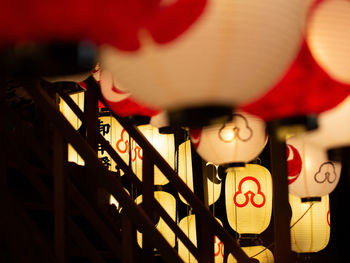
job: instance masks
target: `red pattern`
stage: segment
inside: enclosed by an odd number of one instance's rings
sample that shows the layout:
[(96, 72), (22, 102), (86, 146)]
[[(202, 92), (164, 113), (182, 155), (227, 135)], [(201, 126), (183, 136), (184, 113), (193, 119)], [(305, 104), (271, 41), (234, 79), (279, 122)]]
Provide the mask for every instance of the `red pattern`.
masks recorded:
[[(297, 180), (301, 172), (302, 168), (302, 160), (300, 155), (297, 149), (293, 146), (289, 144), (287, 144), (287, 149), (286, 147), (287, 155), (287, 164), (288, 180), (288, 184), (290, 184)], [(293, 154), (293, 159), (289, 160), (288, 159), (290, 156), (290, 149), (292, 150)]]
[[(242, 179), (239, 183), (238, 190), (235, 194), (233, 198), (234, 203), (236, 206), (241, 208), (246, 206), (249, 202), (249, 200), (254, 207), (260, 208), (264, 206), (266, 201), (266, 199), (265, 194), (261, 191), (261, 187), (260, 183), (255, 177), (247, 176)], [(242, 192), (242, 185), (247, 181), (252, 181), (256, 184), (257, 188), (257, 192), (255, 195), (255, 193), (250, 190), (244, 193), (244, 194)], [(245, 200), (242, 204), (237, 202), (237, 197), (242, 194), (246, 197), (245, 198)], [(260, 204), (255, 202), (255, 197), (256, 195), (260, 195), (261, 196), (263, 200)]]
[(190, 131), (190, 135), (192, 143), (195, 149), (198, 149), (201, 139), (202, 129), (200, 128), (196, 129), (191, 129)]

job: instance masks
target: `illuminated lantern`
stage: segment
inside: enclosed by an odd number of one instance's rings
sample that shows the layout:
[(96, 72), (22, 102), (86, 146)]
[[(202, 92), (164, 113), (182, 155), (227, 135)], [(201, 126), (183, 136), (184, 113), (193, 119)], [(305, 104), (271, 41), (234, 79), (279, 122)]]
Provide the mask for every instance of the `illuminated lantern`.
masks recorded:
[[(80, 120), (67, 104), (65, 102), (63, 99), (60, 99), (59, 108), (61, 112), (73, 127), (77, 130), (81, 127), (82, 122)], [(74, 162), (80, 165), (84, 165), (85, 163), (83, 159), (81, 157), (72, 146), (71, 144), (68, 144), (68, 161), (70, 162)], [(84, 92), (74, 94), (70, 95), (71, 98), (79, 107), (82, 111), (84, 108)]]
[[(260, 263), (272, 263), (274, 262), (274, 258), (272, 252), (268, 249), (262, 246), (250, 246), (248, 247), (242, 247), (242, 249), (247, 255), (249, 257), (259, 260)], [(233, 254), (229, 254), (227, 263), (235, 263), (237, 262), (232, 255)]]
[[(196, 222), (195, 215), (190, 215), (185, 217), (179, 222), (179, 226), (181, 230), (185, 233), (195, 246), (197, 245), (196, 224)], [(185, 263), (194, 263), (198, 262), (195, 258), (189, 251), (183, 243), (178, 238), (178, 253), (179, 255)], [(215, 236), (214, 237), (214, 255), (215, 257), (214, 262), (217, 263), (222, 263), (224, 260), (224, 247), (222, 242)], [(218, 222), (222, 225), (222, 222), (218, 219), (216, 218)]]
[[(101, 47), (100, 57), (101, 65), (118, 78), (118, 84), (128, 89), (135, 98), (146, 105), (177, 112), (209, 106), (228, 108), (256, 98), (272, 86), (283, 75), (295, 56), (301, 41), (301, 36), (307, 5), (304, 0), (285, 1), (271, 0), (262, 1), (256, 0), (227, 0), (217, 1), (196, 0), (192, 1), (169, 1), (165, 4), (157, 0), (146, 8), (128, 9), (123, 15), (125, 26), (120, 32), (120, 36), (114, 45)], [(194, 116), (186, 113), (182, 117)], [(137, 16), (145, 19), (132, 19)], [(209, 116), (201, 114), (202, 119)], [(187, 17), (179, 21), (178, 17)], [(197, 117), (191, 119), (197, 121)]]
[(301, 198), (318, 198), (328, 194), (333, 191), (339, 181), (341, 169), (340, 163), (329, 161), (325, 149), (318, 145), (307, 141), (303, 135), (292, 137), (287, 139), (287, 154), (288, 174), (289, 192), (294, 195), (298, 196)]
[(272, 209), (272, 180), (270, 172), (265, 167), (255, 164), (248, 164), (244, 167), (232, 168), (227, 169), (225, 192), (226, 198), (226, 211), (229, 224), (234, 230), (240, 234), (260, 234), (267, 228), (270, 222)]
[(264, 121), (257, 117), (243, 112), (238, 111), (238, 112), (233, 113), (233, 120), (224, 124), (203, 127), (203, 128), (190, 130), (191, 141), (199, 155), (206, 161), (219, 165), (230, 163), (246, 163), (257, 157), (265, 147), (267, 140), (266, 126)]
[[(158, 128), (154, 127), (151, 125), (142, 125), (137, 127), (140, 131), (169, 164), (174, 169), (175, 157), (175, 149), (174, 134), (160, 134)], [(132, 168), (134, 172), (141, 181), (142, 179), (142, 149), (138, 146), (134, 140), (131, 140), (131, 162)], [(156, 166), (154, 168), (154, 185), (164, 185), (168, 183), (168, 180)]]
[(346, 0), (323, 0), (313, 10), (308, 20), (307, 29), (307, 41), (315, 58), (322, 67), (335, 79), (344, 83), (350, 84), (350, 31), (348, 30), (350, 26), (350, 2)]
[(321, 201), (319, 202), (302, 202), (300, 198), (289, 194), (289, 201), (292, 209), (291, 228), (291, 249), (298, 253), (305, 253), (318, 252), (326, 247), (330, 238), (330, 227), (329, 204), (329, 195), (322, 196)]
[[(186, 183), (189, 188), (193, 191), (193, 176), (192, 161), (191, 146), (191, 142), (192, 141), (188, 140), (184, 142), (179, 146), (178, 155), (178, 174), (181, 179)], [(208, 191), (208, 204), (210, 205), (214, 203), (219, 199), (221, 191), (221, 179), (218, 178), (217, 169), (215, 174), (217, 180), (213, 180), (207, 179)], [(183, 198), (180, 193), (180, 200), (188, 205), (188, 202)]]
[[(129, 162), (129, 141), (130, 139), (128, 134), (124, 128), (118, 123), (114, 117), (110, 116), (99, 116), (99, 131), (103, 137), (107, 140), (115, 151), (116, 151), (126, 164), (130, 163)], [(98, 150), (98, 156), (102, 161), (108, 168), (108, 169), (112, 171), (116, 171), (116, 164), (115, 162), (104, 149), (100, 147)]]
[(146, 107), (142, 105), (137, 102), (132, 98), (130, 93), (124, 90), (121, 85), (117, 85), (112, 75), (106, 70), (102, 69), (99, 76), (100, 82), (101, 92), (107, 105), (111, 111), (118, 115), (122, 117), (133, 115), (137, 115), (152, 116), (158, 113), (159, 111)]
[[(154, 197), (160, 204), (165, 210), (171, 218), (175, 221), (176, 213), (176, 201), (174, 197), (170, 194), (166, 192), (162, 191), (155, 191), (154, 193)], [(155, 225), (158, 230), (172, 247), (176, 246), (175, 245), (175, 234), (162, 218), (159, 218), (159, 221)], [(142, 248), (142, 234), (139, 232), (137, 232), (137, 241), (140, 247)], [(135, 199), (136, 204), (141, 204), (142, 202), (142, 194)]]

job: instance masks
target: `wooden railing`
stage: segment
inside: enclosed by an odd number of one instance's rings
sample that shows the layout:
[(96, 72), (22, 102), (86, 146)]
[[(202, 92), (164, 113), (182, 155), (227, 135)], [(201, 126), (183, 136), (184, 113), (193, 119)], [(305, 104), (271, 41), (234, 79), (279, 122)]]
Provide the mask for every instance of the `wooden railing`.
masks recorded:
[[(159, 231), (155, 228), (152, 219), (152, 209), (156, 210), (163, 219), (196, 259), (200, 262), (214, 262), (214, 253), (213, 246), (214, 236), (218, 237), (224, 245), (226, 253), (231, 253), (240, 262), (255, 262), (246, 255), (233, 238), (217, 221), (203, 203), (188, 187), (149, 142), (128, 120), (115, 115), (116, 119), (143, 150), (143, 178), (142, 182), (138, 179), (131, 169), (113, 149), (110, 145), (98, 131), (97, 99), (103, 101), (98, 85), (91, 76), (86, 82), (88, 88), (86, 92), (89, 107), (89, 111), (82, 112), (69, 97), (60, 90), (60, 95), (85, 125), (87, 132), (86, 139), (74, 129), (58, 110), (56, 104), (43, 88), (38, 80), (24, 82), (24, 87), (44, 113), (49, 121), (53, 123), (58, 141), (70, 143), (84, 160), (87, 168), (87, 179), (90, 192), (94, 197), (96, 189), (101, 188), (112, 194), (118, 201), (123, 208), (122, 219), (121, 245), (119, 247), (115, 235), (107, 233), (109, 229), (105, 229), (98, 215), (94, 213), (94, 207), (98, 202), (96, 198), (87, 201), (69, 181), (64, 172), (63, 151), (56, 153), (57, 168), (56, 166), (57, 185), (61, 187), (61, 191), (65, 191), (63, 182), (68, 181), (68, 190), (72, 198), (99, 231), (112, 250), (121, 252), (120, 259), (124, 262), (134, 262), (137, 257), (135, 234), (135, 227), (144, 234), (142, 254), (142, 259), (147, 262), (152, 261), (153, 249), (156, 248), (167, 262), (182, 262), (176, 250), (170, 246)], [(155, 164), (167, 178), (174, 189), (185, 198), (192, 208), (198, 220), (197, 229), (201, 236), (196, 247), (154, 198), (153, 171)], [(136, 187), (142, 189), (144, 207), (138, 206), (124, 189), (121, 181), (113, 175), (101, 162), (97, 156), (97, 146), (99, 142)], [(57, 203), (57, 221), (63, 223), (64, 205)], [(97, 254), (92, 254), (97, 262), (101, 262)], [(56, 230), (63, 233), (64, 224)], [(63, 194), (57, 189), (57, 199)], [(55, 89), (49, 85), (46, 89)], [(64, 250), (64, 248), (57, 247), (57, 250)]]

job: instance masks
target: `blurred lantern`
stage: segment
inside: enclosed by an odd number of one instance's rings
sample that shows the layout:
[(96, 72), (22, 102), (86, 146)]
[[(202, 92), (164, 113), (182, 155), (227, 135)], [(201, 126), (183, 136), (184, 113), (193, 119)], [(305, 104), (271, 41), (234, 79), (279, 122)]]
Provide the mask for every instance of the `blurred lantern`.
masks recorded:
[(305, 253), (318, 252), (326, 247), (330, 238), (330, 228), (329, 205), (329, 195), (322, 196), (321, 201), (319, 202), (302, 202), (300, 198), (289, 194), (289, 201), (292, 209), (291, 228), (291, 246), (292, 250), (298, 253)]
[(264, 121), (257, 117), (243, 112), (234, 112), (232, 121), (219, 125), (208, 126), (203, 128), (190, 130), (191, 141), (199, 155), (205, 160), (213, 163), (217, 165), (233, 163), (246, 163), (254, 159), (261, 153), (267, 142), (267, 135)]
[[(179, 146), (178, 155), (178, 174), (181, 179), (186, 183), (189, 188), (193, 191), (193, 174), (192, 161), (191, 146), (191, 142), (192, 141), (188, 140), (184, 142)], [(207, 178), (208, 192), (208, 205), (215, 203), (219, 198), (221, 191), (221, 180), (217, 178), (218, 174), (216, 169), (213, 175), (217, 180), (213, 180), (212, 178)], [(183, 198), (180, 193), (180, 200), (188, 205), (188, 202)]]
[(319, 198), (332, 192), (338, 183), (340, 177), (341, 165), (335, 162), (329, 161), (325, 149), (318, 145), (310, 142), (305, 139), (305, 136), (300, 135), (293, 137), (287, 139), (287, 154), (288, 174), (289, 192), (294, 195), (306, 200), (310, 199)]
[[(140, 131), (148, 140), (153, 146), (162, 156), (168, 163), (174, 169), (175, 157), (175, 149), (174, 134), (160, 134), (158, 128), (154, 127), (151, 125), (142, 125), (137, 127)], [(133, 139), (130, 142), (131, 161), (131, 165), (134, 172), (141, 181), (142, 179), (142, 150), (140, 146), (139, 147)], [(159, 169), (155, 165), (154, 172), (154, 185), (164, 185), (168, 183), (168, 180)]]
[[(179, 222), (179, 226), (181, 230), (185, 233), (195, 246), (197, 246), (196, 222), (196, 220), (195, 215), (190, 215), (185, 217)], [(195, 258), (189, 251), (185, 245), (178, 239), (178, 253), (179, 255), (185, 263), (194, 263), (198, 262)], [(215, 257), (214, 262), (217, 263), (222, 263), (224, 260), (224, 247), (222, 242), (215, 236), (214, 237), (214, 255)], [(222, 222), (218, 219), (216, 218), (218, 222), (222, 225)]]
[(151, 117), (150, 122), (151, 125), (160, 129), (162, 128), (169, 127), (169, 122), (168, 118), (167, 113), (166, 111), (162, 111), (157, 114)]
[[(123, 127), (118, 123), (114, 117), (110, 116), (99, 116), (99, 131), (103, 137), (107, 140), (115, 151), (116, 151), (126, 164), (129, 164), (129, 139), (130, 141), (129, 135)], [(116, 163), (103, 148), (99, 144), (98, 152), (98, 156), (101, 160), (108, 168), (108, 169), (112, 171), (116, 171)]]
[[(77, 130), (81, 127), (82, 123), (80, 119), (77, 116), (65, 102), (63, 99), (60, 99), (59, 108), (61, 112), (73, 127)], [(71, 144), (68, 144), (68, 161), (70, 162), (74, 162), (80, 165), (84, 165), (85, 163), (83, 159), (81, 157), (72, 146)], [(84, 92), (74, 94), (70, 95), (71, 99), (77, 104), (82, 111), (83, 111), (84, 107)]]
[(100, 70), (100, 76), (99, 74), (101, 91), (105, 101), (110, 110), (119, 116), (124, 117), (132, 115), (136, 115), (151, 116), (155, 115), (160, 111), (149, 108), (142, 105), (137, 102), (132, 98), (130, 93), (122, 89), (120, 85), (116, 85), (114, 78), (108, 71), (104, 70)]
[[(160, 204), (172, 219), (174, 221), (175, 221), (176, 211), (176, 201), (174, 197), (170, 194), (166, 192), (160, 191), (155, 191), (154, 193), (154, 197)], [(163, 219), (159, 217), (159, 218), (156, 223), (155, 221), (155, 226), (157, 229), (163, 236), (172, 247), (176, 246), (175, 245), (175, 235), (171, 228), (167, 225)], [(137, 232), (137, 241), (140, 247), (142, 248), (142, 234), (139, 232)], [(141, 204), (142, 202), (142, 194), (135, 199), (136, 204)]]
[[(274, 262), (274, 258), (272, 252), (268, 249), (262, 246), (250, 246), (248, 247), (242, 247), (243, 251), (247, 254), (248, 257), (256, 259), (261, 263), (272, 263)], [(232, 255), (233, 254), (229, 254), (227, 263), (235, 263), (237, 262)]]
[(321, 113), (334, 107), (344, 100), (350, 93), (350, 86), (338, 82), (334, 80), (320, 67), (311, 54), (308, 44), (304, 41), (297, 57), (281, 80), (268, 92), (264, 96), (253, 102), (241, 105), (241, 109), (248, 113), (256, 115), (266, 121), (271, 121), (279, 119), (297, 116), (313, 115)]
[(241, 235), (244, 234), (260, 234), (268, 227), (270, 222), (272, 209), (272, 180), (270, 172), (265, 167), (254, 164), (248, 164), (244, 167), (230, 168), (227, 171), (225, 188), (226, 202), (226, 211), (229, 224), (233, 229)]
[[(295, 57), (301, 41), (301, 34), (308, 4), (303, 0), (286, 1), (270, 0), (263, 1), (253, 0), (233, 0), (212, 1), (200, 0), (184, 1), (178, 0), (165, 4), (159, 1), (154, 1), (154, 6), (149, 5), (144, 10), (136, 9), (127, 10), (130, 18), (125, 13), (125, 29), (121, 32), (121, 36), (113, 46), (105, 46), (100, 49), (100, 60), (102, 65), (118, 78), (118, 84), (128, 89), (136, 98), (146, 105), (169, 110), (170, 122), (189, 126), (203, 123), (205, 118), (217, 118), (223, 113), (230, 115), (231, 107), (256, 98), (273, 86), (285, 72)], [(187, 18), (179, 21), (179, 16)], [(206, 114), (197, 109), (203, 109)]]
[(350, 33), (349, 29), (350, 25), (350, 2), (346, 0), (324, 0), (319, 2), (319, 4), (315, 6), (309, 17), (307, 27), (307, 41), (315, 58), (322, 67), (335, 79), (344, 83), (350, 84)]

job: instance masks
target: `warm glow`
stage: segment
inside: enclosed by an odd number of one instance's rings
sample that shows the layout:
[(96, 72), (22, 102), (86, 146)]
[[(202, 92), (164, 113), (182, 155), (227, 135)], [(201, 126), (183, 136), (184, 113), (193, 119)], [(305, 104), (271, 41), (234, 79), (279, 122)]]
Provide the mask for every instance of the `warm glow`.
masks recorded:
[(231, 122), (223, 124), (204, 127), (203, 129), (197, 130), (198, 136), (194, 136), (193, 129), (191, 132), (191, 140), (200, 156), (207, 161), (219, 165), (227, 163), (240, 162), (246, 163), (257, 157), (261, 153), (265, 146), (267, 141), (267, 136), (265, 128), (265, 123), (262, 119), (244, 112), (235, 112), (233, 115), (233, 119)]
[(230, 168), (227, 173), (226, 178), (226, 184), (225, 193), (227, 218), (230, 225), (235, 231), (241, 234), (260, 234), (267, 228), (270, 222), (272, 209), (272, 180), (270, 172), (265, 167), (255, 164), (247, 164), (245, 168)]
[(329, 242), (330, 236), (329, 196), (327, 195), (322, 197), (321, 202), (308, 202), (302, 203), (300, 198), (289, 194), (289, 201), (292, 209), (291, 230), (291, 240), (292, 250), (299, 253), (306, 253), (317, 252), (325, 248)]
[[(197, 246), (196, 225), (195, 215), (190, 215), (185, 217), (179, 222), (179, 226), (182, 231), (186, 234), (195, 246)], [(178, 253), (179, 255), (185, 263), (194, 263), (198, 262), (194, 257), (179, 239), (178, 240)], [(217, 263), (222, 263), (224, 258), (224, 247), (222, 242), (215, 236), (214, 239), (214, 255), (215, 257), (214, 262)], [(218, 219), (217, 220), (222, 226), (222, 222)]]
[[(174, 169), (175, 157), (175, 153), (174, 134), (160, 134), (157, 128), (150, 125), (137, 126), (140, 131), (169, 164)], [(142, 154), (143, 156), (142, 150), (133, 140), (131, 146), (134, 150), (132, 152), (132, 168), (135, 173), (140, 180), (142, 180)], [(168, 183), (168, 180), (159, 169), (155, 165), (154, 172), (154, 185), (164, 185)]]
[[(336, 162), (329, 161), (326, 150), (320, 146), (311, 142), (304, 136), (298, 136), (287, 139), (287, 145), (289, 153), (287, 160), (288, 166), (289, 193), (303, 198), (312, 197), (318, 197), (326, 195), (332, 192), (335, 188), (339, 180), (341, 172), (341, 164)], [(301, 162), (300, 162), (296, 159), (301, 159)]]
[[(173, 220), (175, 221), (176, 213), (176, 201), (174, 197), (170, 194), (166, 192), (160, 191), (155, 191), (154, 193), (154, 197), (161, 205), (172, 219)], [(158, 230), (164, 237), (173, 248), (175, 245), (175, 234), (162, 218), (161, 217), (157, 223), (156, 222), (156, 227)], [(137, 232), (137, 241), (140, 247), (142, 248), (142, 234), (139, 232)], [(137, 204), (141, 204), (142, 202), (142, 194), (135, 199), (135, 203)]]
[[(203, 14), (190, 26), (188, 30), (172, 41), (162, 44), (156, 43), (146, 30), (127, 32), (140, 39), (141, 48), (133, 52), (119, 50), (111, 46), (103, 46), (100, 51), (101, 67), (105, 67), (117, 77), (120, 84), (128, 89), (135, 98), (146, 105), (164, 109), (169, 109), (187, 107), (195, 105), (211, 104), (226, 105), (239, 104), (256, 98), (272, 86), (283, 75), (298, 51), (307, 7), (304, 0), (283, 1), (277, 0), (221, 0), (219, 1), (207, 1)], [(170, 34), (176, 30), (178, 16), (168, 17), (170, 23), (163, 35)], [(161, 31), (161, 25), (154, 25)], [(184, 14), (189, 15), (186, 11), (184, 6)]]
[[(71, 109), (64, 101), (64, 100), (60, 98), (59, 108), (61, 112), (73, 127), (77, 130), (79, 129), (82, 123), (80, 120)], [(84, 165), (85, 163), (83, 159), (81, 157), (72, 146), (72, 145), (68, 144), (68, 161), (70, 162), (74, 162), (80, 165)], [(70, 95), (71, 99), (77, 104), (82, 111), (84, 110), (84, 92), (74, 94)]]
[[(183, 143), (179, 146), (178, 167), (178, 174), (181, 179), (186, 183), (189, 188), (193, 191), (193, 174), (192, 165), (191, 146), (191, 142), (192, 141), (188, 140), (187, 141)], [(208, 189), (208, 204), (210, 205), (216, 202), (219, 198), (221, 191), (221, 183), (217, 184), (212, 182), (211, 180), (207, 179)], [(188, 202), (183, 198), (181, 194), (179, 194), (180, 198), (181, 201), (188, 205)]]
[[(268, 249), (262, 246), (253, 246), (251, 247), (242, 247), (243, 250), (248, 256), (253, 258), (259, 260), (260, 263), (272, 263), (274, 262), (274, 258), (272, 252)], [(232, 255), (233, 254), (229, 254), (228, 259), (228, 263), (235, 263), (237, 262)]]

